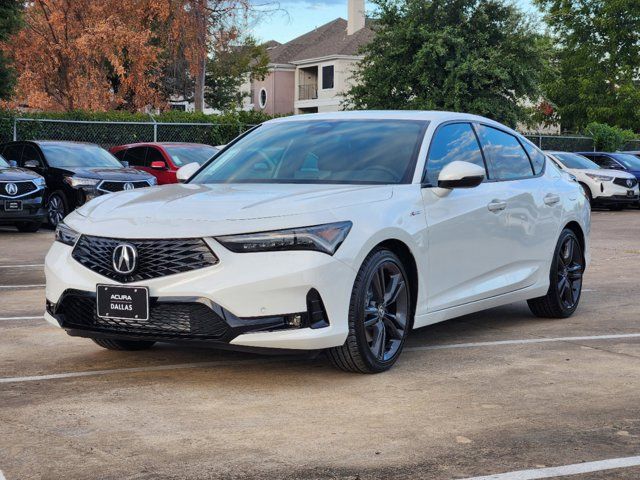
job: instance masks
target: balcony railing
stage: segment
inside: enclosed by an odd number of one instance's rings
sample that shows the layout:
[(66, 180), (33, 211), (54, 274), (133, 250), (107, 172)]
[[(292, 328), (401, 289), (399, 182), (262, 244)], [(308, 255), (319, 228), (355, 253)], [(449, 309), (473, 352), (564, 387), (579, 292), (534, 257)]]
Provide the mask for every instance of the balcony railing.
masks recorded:
[(299, 85), (299, 93), (298, 100), (303, 100), (318, 99), (318, 92), (317, 85)]

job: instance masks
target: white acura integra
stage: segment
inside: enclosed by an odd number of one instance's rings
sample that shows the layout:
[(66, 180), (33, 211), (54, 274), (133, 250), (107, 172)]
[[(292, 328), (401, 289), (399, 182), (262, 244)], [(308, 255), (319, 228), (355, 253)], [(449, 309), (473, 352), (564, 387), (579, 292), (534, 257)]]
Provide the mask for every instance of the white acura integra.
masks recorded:
[(155, 342), (205, 342), (238, 348), (325, 350), (336, 367), (355, 372), (381, 372), (395, 363), (410, 330), (454, 317), (525, 299), (536, 316), (567, 317), (577, 309), (587, 260), (590, 207), (579, 185), (567, 179), (536, 147), (511, 129), (483, 117), (445, 112), (381, 112), (369, 111), (296, 116), (268, 121), (233, 142), (183, 184), (136, 190), (97, 198), (68, 216), (56, 232), (56, 240), (46, 259), (46, 319), (72, 335), (90, 338), (104, 348), (132, 350), (148, 348)]

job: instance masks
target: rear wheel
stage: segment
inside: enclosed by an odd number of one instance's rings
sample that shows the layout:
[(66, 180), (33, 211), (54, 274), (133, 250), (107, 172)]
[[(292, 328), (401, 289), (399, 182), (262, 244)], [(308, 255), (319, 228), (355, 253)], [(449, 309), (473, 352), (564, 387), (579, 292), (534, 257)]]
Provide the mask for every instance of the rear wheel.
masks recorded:
[(411, 322), (411, 300), (407, 274), (401, 261), (394, 253), (386, 249), (380, 249), (371, 253), (364, 262), (356, 278), (352, 292), (349, 313), (349, 333), (345, 344), (328, 350), (327, 354), (333, 365), (345, 371), (361, 373), (377, 373), (389, 369), (397, 360), (402, 350)]
[(138, 341), (120, 340), (100, 338), (93, 338), (92, 340), (98, 345), (106, 349), (112, 350), (125, 351), (133, 351), (144, 350), (152, 347), (156, 343), (153, 341)]
[(21, 232), (30, 233), (36, 232), (38, 231), (40, 227), (42, 222), (38, 221), (39, 222), (20, 222), (16, 224), (16, 228)]
[(571, 316), (578, 306), (581, 294), (582, 281), (585, 265), (583, 251), (576, 235), (571, 229), (564, 229), (561, 234), (554, 255), (551, 267), (549, 290), (545, 296), (528, 300), (529, 307), (533, 314), (539, 317), (552, 318), (565, 318)]

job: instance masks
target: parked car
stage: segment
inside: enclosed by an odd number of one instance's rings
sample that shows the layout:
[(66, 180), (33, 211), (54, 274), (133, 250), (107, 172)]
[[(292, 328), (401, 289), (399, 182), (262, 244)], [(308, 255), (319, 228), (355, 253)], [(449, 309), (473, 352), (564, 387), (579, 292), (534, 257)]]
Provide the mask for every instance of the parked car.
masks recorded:
[(325, 351), (338, 368), (355, 372), (379, 372), (390, 368), (399, 357), (410, 330), (455, 317), (525, 299), (536, 316), (559, 318), (571, 316), (578, 306), (589, 247), (590, 208), (580, 186), (547, 162), (544, 154), (518, 133), (494, 121), (478, 116), (445, 112), (390, 112), (362, 111), (285, 117), (268, 121), (232, 143), (184, 184), (165, 185), (151, 190), (123, 192), (95, 200), (69, 215), (56, 231), (56, 239), (46, 258), (46, 320), (75, 336), (88, 337), (107, 349), (136, 350), (150, 347), (157, 341), (209, 342), (227, 347)]
[(131, 168), (126, 168), (112, 155), (96, 144), (62, 141), (21, 141), (0, 144), (0, 153), (8, 160), (15, 161), (18, 166), (34, 171), (45, 178), (48, 189), (46, 204), (48, 222), (55, 227), (68, 213), (96, 196), (119, 191), (151, 186), (157, 183), (155, 177), (144, 172)]
[(619, 152), (577, 152), (580, 154), (588, 158), (597, 164), (602, 168), (625, 171), (633, 175), (636, 179), (640, 180), (640, 158), (639, 158), (632, 154)]
[(159, 184), (177, 183), (176, 173), (179, 168), (189, 163), (197, 163), (201, 165), (218, 153), (220, 149), (209, 145), (193, 143), (138, 143), (111, 147), (110, 152), (120, 160), (126, 162), (133, 167), (147, 172), (155, 176)]
[(619, 170), (602, 168), (591, 160), (580, 154), (556, 151), (547, 151), (546, 153), (559, 168), (574, 175), (585, 191), (593, 205), (603, 205), (615, 210), (628, 206), (638, 204), (640, 192), (637, 178), (630, 173)]
[(46, 211), (44, 207), (44, 200), (46, 192), (45, 181), (43, 177), (31, 171), (13, 166), (0, 155), (0, 225), (14, 225), (20, 232), (34, 232), (38, 230), (46, 216)]

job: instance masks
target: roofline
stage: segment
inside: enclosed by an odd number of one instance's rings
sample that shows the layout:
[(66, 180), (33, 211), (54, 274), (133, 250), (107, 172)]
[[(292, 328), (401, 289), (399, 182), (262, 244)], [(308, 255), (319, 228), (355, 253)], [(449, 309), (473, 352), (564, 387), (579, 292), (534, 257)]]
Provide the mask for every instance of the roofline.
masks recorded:
[(287, 63), (281, 64), (283, 63), (269, 63), (267, 66), (269, 69), (274, 71), (277, 70), (283, 71), (284, 70), (291, 71), (295, 71), (295, 66), (291, 64)]
[(301, 65), (309, 63), (317, 63), (326, 61), (331, 60), (360, 60), (364, 59), (364, 55), (353, 55), (333, 54), (335, 55), (330, 55), (308, 59), (299, 60), (291, 61), (291, 64), (296, 65)]

